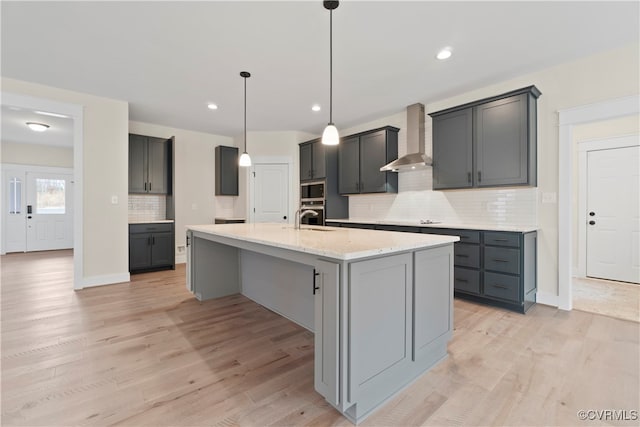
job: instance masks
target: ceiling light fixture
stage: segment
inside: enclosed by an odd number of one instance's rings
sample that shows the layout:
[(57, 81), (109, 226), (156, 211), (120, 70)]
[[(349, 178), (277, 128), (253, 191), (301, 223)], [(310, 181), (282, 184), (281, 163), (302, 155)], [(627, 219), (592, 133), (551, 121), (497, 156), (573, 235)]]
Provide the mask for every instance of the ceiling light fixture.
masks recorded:
[(446, 47), (442, 49), (437, 53), (436, 58), (439, 60), (444, 60), (450, 58), (452, 54), (452, 51), (450, 47)]
[(50, 126), (46, 124), (34, 122), (26, 122), (26, 124), (32, 131), (39, 132), (43, 132), (47, 130)]
[(321, 106), (317, 104), (314, 104), (311, 109), (313, 110), (311, 111), (317, 112), (321, 110)]
[(252, 75), (248, 72), (244, 71), (240, 72), (240, 76), (244, 78), (244, 151), (240, 157), (239, 162), (239, 166), (244, 167), (251, 167), (251, 159), (247, 151), (247, 146), (246, 115), (246, 107), (247, 103), (246, 98), (246, 80)]
[(332, 120), (332, 13), (339, 5), (339, 1), (323, 1), (324, 8), (330, 11), (330, 108), (330, 116), (328, 125), (325, 128), (322, 135), (322, 144), (327, 145), (335, 145), (339, 144), (339, 134), (337, 129)]
[(213, 110), (217, 110), (218, 108), (218, 106), (217, 105), (213, 103), (210, 103), (206, 106), (210, 109)]

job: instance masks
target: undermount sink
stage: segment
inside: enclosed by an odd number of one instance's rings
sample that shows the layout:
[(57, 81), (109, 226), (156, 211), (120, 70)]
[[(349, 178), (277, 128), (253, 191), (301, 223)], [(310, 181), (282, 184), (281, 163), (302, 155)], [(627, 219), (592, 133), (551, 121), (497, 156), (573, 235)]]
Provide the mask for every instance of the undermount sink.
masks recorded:
[[(297, 230), (302, 231), (319, 231), (323, 232), (334, 231), (332, 230), (320, 227), (302, 227)], [(287, 227), (283, 227), (283, 229), (296, 229), (293, 227), (289, 226)]]

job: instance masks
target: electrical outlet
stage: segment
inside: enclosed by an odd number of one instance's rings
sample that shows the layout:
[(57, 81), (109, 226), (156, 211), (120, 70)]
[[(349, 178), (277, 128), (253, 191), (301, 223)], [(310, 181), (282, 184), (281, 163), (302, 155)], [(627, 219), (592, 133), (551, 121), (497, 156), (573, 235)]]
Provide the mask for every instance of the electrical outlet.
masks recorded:
[(183, 245), (178, 245), (177, 248), (178, 253), (183, 253), (185, 250), (185, 246)]
[(542, 195), (542, 203), (545, 204), (552, 204), (557, 203), (557, 193), (553, 192), (543, 192)]

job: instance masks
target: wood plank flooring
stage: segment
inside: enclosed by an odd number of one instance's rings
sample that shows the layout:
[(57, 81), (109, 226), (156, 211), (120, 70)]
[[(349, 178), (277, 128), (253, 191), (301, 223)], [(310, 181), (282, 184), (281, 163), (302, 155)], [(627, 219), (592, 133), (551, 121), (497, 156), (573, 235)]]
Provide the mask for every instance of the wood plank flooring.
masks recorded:
[[(313, 334), (239, 295), (199, 303), (186, 291), (184, 265), (178, 265), (177, 270), (134, 275), (131, 282), (73, 292), (71, 251), (2, 255), (1, 426), (121, 425), (126, 426), (351, 426), (313, 390)], [(580, 311), (564, 312), (539, 304), (523, 315), (455, 300), (455, 336), (449, 346), (449, 357), (362, 423), (366, 426), (577, 425), (637, 425), (637, 421), (580, 421), (577, 410), (639, 410), (639, 324)]]
[(640, 285), (636, 284), (588, 278), (579, 278), (575, 277), (572, 279), (573, 289), (573, 309), (600, 314), (626, 320), (631, 320), (636, 322), (640, 322)]

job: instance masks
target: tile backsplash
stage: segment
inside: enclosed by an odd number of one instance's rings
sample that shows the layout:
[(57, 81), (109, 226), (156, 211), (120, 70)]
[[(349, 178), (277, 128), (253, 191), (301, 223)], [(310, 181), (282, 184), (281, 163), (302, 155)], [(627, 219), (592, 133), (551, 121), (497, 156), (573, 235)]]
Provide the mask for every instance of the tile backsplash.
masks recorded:
[(393, 220), (410, 221), (422, 219), (428, 219), (461, 224), (467, 223), (493, 225), (506, 225), (533, 226), (537, 225), (537, 188), (533, 187), (514, 188), (516, 187), (465, 190), (432, 191), (432, 169), (428, 168), (424, 170), (399, 173), (399, 190), (397, 194), (362, 195), (349, 197), (349, 206), (350, 218), (357, 219)]
[(128, 198), (128, 218), (130, 222), (165, 220), (166, 218), (166, 195), (134, 195), (130, 194)]

